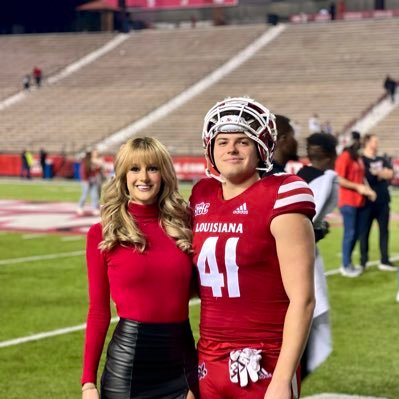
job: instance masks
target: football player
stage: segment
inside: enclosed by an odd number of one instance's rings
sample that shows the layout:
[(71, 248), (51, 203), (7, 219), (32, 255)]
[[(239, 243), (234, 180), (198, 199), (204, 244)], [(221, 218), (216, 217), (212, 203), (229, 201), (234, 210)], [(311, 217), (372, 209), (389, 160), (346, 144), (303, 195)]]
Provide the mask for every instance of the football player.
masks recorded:
[(284, 173), (268, 175), (261, 179), (259, 173), (271, 171), (277, 133), (274, 115), (262, 105), (250, 98), (239, 97), (226, 99), (212, 107), (205, 117), (202, 135), (208, 165), (206, 178), (199, 181), (193, 188), (190, 203), (193, 213), (194, 247), (194, 260), (199, 270), (201, 306), (200, 339), (198, 344), (201, 399), (287, 399), (298, 398), (300, 385), (298, 364), (307, 338), (314, 307), (313, 268), (315, 249), (312, 219), (315, 213), (313, 194), (307, 184), (297, 176)]

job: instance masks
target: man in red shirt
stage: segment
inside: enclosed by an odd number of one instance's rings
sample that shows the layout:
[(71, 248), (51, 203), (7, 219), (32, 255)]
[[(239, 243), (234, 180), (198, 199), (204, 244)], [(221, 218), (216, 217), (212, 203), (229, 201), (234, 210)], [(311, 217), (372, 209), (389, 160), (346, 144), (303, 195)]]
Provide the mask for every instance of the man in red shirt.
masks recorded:
[(313, 277), (314, 237), (311, 220), (315, 212), (313, 196), (307, 184), (297, 176), (284, 173), (273, 174), (260, 179), (259, 170), (269, 171), (277, 135), (274, 115), (262, 105), (251, 99), (239, 97), (227, 99), (215, 105), (206, 115), (202, 135), (208, 161), (214, 170), (207, 173), (211, 178), (201, 180), (194, 186), (190, 200), (194, 218), (193, 225), (194, 237), (193, 242), (194, 260), (199, 270), (201, 306), (200, 339), (198, 344), (201, 399), (235, 398), (247, 399), (289, 399), (299, 397), (298, 363), (306, 341), (314, 307)]
[(41, 87), (42, 79), (42, 71), (39, 67), (35, 66), (32, 73), (34, 79), (37, 87), (39, 88)]

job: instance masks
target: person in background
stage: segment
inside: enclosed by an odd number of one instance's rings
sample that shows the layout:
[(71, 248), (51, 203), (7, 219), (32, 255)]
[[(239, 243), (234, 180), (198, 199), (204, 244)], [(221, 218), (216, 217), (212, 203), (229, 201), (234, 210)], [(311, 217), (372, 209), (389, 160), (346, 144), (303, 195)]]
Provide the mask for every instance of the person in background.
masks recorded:
[(339, 196), (338, 205), (343, 219), (344, 229), (342, 244), (342, 264), (340, 270), (341, 274), (345, 277), (358, 277), (362, 272), (362, 268), (356, 267), (352, 264), (352, 253), (360, 233), (360, 210), (365, 204), (366, 197), (373, 202), (376, 198), (376, 193), (370, 188), (365, 179), (365, 168), (359, 152), (361, 147), (361, 137), (359, 132), (353, 131), (351, 135), (352, 139), (350, 145), (346, 147), (338, 157), (335, 164), (335, 169), (338, 175), (339, 189)]
[(332, 135), (333, 133), (333, 129), (330, 121), (328, 120), (323, 123), (321, 131), (325, 133), (327, 133)]
[(105, 165), (103, 157), (102, 157), (97, 149), (93, 149), (92, 154), (91, 161), (93, 166), (96, 171), (97, 184), (98, 190), (98, 197), (101, 198), (102, 187), (106, 180), (105, 169)]
[(23, 79), (23, 87), (25, 91), (29, 91), (30, 90), (31, 82), (31, 78), (30, 74), (26, 74)]
[[(323, 239), (328, 231), (327, 215), (335, 209), (338, 201), (338, 181), (334, 167), (337, 156), (336, 148), (337, 142), (335, 137), (327, 133), (315, 133), (307, 138), (307, 154), (310, 164), (303, 167), (297, 174), (308, 183), (314, 194), (316, 210), (316, 214), (313, 219), (316, 241)], [(316, 306), (314, 311), (312, 324), (307, 345), (301, 360), (301, 376), (302, 380), (324, 362), (332, 351), (331, 329), (329, 319), (329, 307), (327, 283), (324, 271), (324, 264), (323, 259), (318, 248), (316, 246), (315, 275), (315, 290)]]
[(336, 5), (334, 1), (332, 3), (331, 1), (329, 8), (329, 12), (331, 20), (333, 20), (333, 22), (336, 18)]
[(297, 150), (298, 148), (298, 143), (295, 137), (295, 131), (293, 126), (289, 118), (283, 115), (275, 114), (275, 120), (277, 132), (277, 141), (272, 163), (274, 168), (269, 172), (271, 174), (276, 173), (280, 173), (285, 172), (285, 168), (288, 161), (293, 161), (298, 160)]
[(321, 131), (321, 126), (318, 114), (316, 113), (315, 113), (309, 118), (308, 123), (308, 127), (310, 134), (312, 133), (316, 133)]
[(99, 215), (99, 193), (98, 176), (99, 170), (97, 165), (92, 162), (92, 151), (87, 151), (83, 159), (80, 164), (80, 177), (82, 188), (82, 193), (80, 198), (78, 207), (77, 212), (78, 215), (84, 215), (84, 206), (88, 195), (90, 194), (91, 202), (91, 213), (94, 215)]
[(379, 229), (379, 239), (380, 261), (378, 268), (384, 271), (397, 271), (397, 267), (392, 264), (389, 258), (389, 233), (390, 203), (389, 182), (394, 176), (394, 172), (392, 167), (384, 157), (378, 155), (378, 145), (379, 141), (377, 135), (373, 134), (366, 134), (363, 139), (363, 152), (362, 159), (365, 166), (365, 176), (370, 187), (376, 194), (376, 201), (371, 201), (366, 198), (366, 204), (361, 210), (360, 216), (362, 223), (359, 240), (360, 244), (360, 262), (362, 267), (365, 268), (369, 259), (368, 253), (369, 251), (369, 237), (372, 224), (375, 219), (377, 221)]
[(337, 14), (337, 19), (343, 19), (345, 15), (346, 11), (346, 4), (345, 0), (337, 0), (337, 4), (336, 8)]
[(46, 168), (47, 152), (43, 149), (45, 148), (41, 148), (39, 152), (39, 159), (42, 171), (42, 177), (43, 179), (46, 177), (46, 173), (45, 172)]
[(303, 180), (292, 174), (278, 173), (261, 178), (259, 171), (269, 172), (273, 166), (271, 162), (277, 138), (275, 116), (266, 108), (249, 97), (226, 98), (211, 108), (205, 117), (202, 135), (208, 166), (207, 173), (210, 178), (201, 179), (193, 188), (189, 203), (193, 213), (193, 237), (194, 260), (199, 272), (201, 307), (200, 338), (198, 342), (200, 393), (202, 399), (287, 399), (298, 398), (300, 389), (299, 361), (306, 342), (314, 308), (314, 293), (313, 270), (315, 247), (311, 220), (315, 212), (312, 192)]
[(105, 185), (103, 203), (101, 211), (101, 222), (92, 226), (87, 235), (86, 257), (87, 261), (90, 305), (87, 318), (82, 383), (82, 399), (99, 399), (99, 394), (96, 385), (98, 367), (110, 321), (110, 298), (115, 303), (119, 319), (108, 347), (106, 360), (101, 380), (101, 399), (118, 399), (122, 398), (141, 399), (147, 398), (190, 399), (197, 397), (198, 386), (198, 367), (194, 342), (188, 317), (188, 309), (193, 275), (190, 214), (184, 201), (178, 191), (177, 180), (171, 158), (165, 147), (156, 138), (138, 137), (129, 140), (120, 148), (115, 160), (115, 177)]
[(33, 164), (33, 158), (32, 153), (28, 150), (24, 149), (21, 154), (21, 178), (31, 179), (31, 168)]
[(395, 98), (397, 87), (397, 82), (388, 75), (387, 75), (384, 81), (384, 87), (391, 100), (392, 104), (393, 103), (395, 102)]
[(35, 66), (33, 69), (32, 74), (36, 84), (37, 88), (40, 88), (42, 84), (42, 71), (39, 67)]

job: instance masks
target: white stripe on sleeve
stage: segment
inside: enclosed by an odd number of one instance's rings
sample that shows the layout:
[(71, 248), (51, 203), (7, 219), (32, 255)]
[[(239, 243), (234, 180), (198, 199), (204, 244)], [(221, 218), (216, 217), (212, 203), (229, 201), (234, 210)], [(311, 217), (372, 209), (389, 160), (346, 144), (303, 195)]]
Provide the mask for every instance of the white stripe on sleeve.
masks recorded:
[(303, 181), (295, 181), (290, 183), (284, 184), (282, 184), (279, 188), (278, 192), (279, 194), (287, 192), (293, 190), (303, 188), (309, 189), (309, 187), (307, 183)]
[(314, 197), (310, 194), (296, 194), (298, 195), (293, 195), (288, 197), (276, 200), (274, 207), (274, 209), (277, 209), (282, 207), (300, 202), (310, 202), (314, 204)]

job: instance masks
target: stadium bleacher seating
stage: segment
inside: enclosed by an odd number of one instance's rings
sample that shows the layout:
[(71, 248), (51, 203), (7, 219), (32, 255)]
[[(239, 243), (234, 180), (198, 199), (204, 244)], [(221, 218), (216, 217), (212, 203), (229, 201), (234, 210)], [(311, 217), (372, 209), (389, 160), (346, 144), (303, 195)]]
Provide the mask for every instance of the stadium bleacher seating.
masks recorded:
[[(396, 47), (399, 36), (399, 19), (381, 21), (342, 22), (325, 24), (291, 25), (274, 41), (257, 53), (252, 59), (201, 95), (167, 118), (145, 130), (144, 134), (154, 134), (171, 147), (182, 153), (189, 153), (199, 148), (199, 132), (201, 128), (201, 119), (211, 104), (225, 96), (250, 95), (271, 108), (274, 112), (288, 115), (302, 126), (300, 151), (304, 154), (304, 138), (308, 134), (307, 127), (308, 118), (315, 112), (319, 114), (321, 121), (329, 120), (336, 132), (340, 132), (344, 126), (383, 93), (382, 83), (387, 71), (395, 70), (395, 65), (399, 60), (399, 54), (393, 54), (392, 49)], [(385, 134), (381, 129), (380, 150), (391, 152), (392, 146)]]
[(3, 99), (19, 91), (22, 87), (22, 78), (26, 75), (31, 73), (34, 66), (38, 66), (42, 69), (45, 76), (50, 76), (57, 72), (70, 63), (80, 58), (110, 40), (116, 34), (110, 33), (81, 33), (77, 34), (42, 34), (20, 35), (6, 35), (0, 36), (0, 51), (2, 62), (2, 68), (0, 74), (0, 99)]
[(240, 28), (169, 31), (146, 31), (134, 34), (119, 47), (65, 79), (50, 87), (45, 87), (33, 95), (0, 113), (0, 123), (8, 138), (4, 147), (11, 151), (17, 151), (23, 143), (36, 151), (43, 144), (50, 151), (58, 151), (75, 152), (103, 138), (148, 113), (154, 108), (172, 98), (226, 61), (246, 44), (250, 43), (265, 30), (266, 26), (249, 26)]
[(372, 132), (378, 135), (380, 144), (379, 147), (381, 153), (385, 153), (392, 157), (399, 158), (399, 109), (397, 108), (386, 117), (386, 118), (373, 128)]
[[(64, 152), (72, 154), (98, 142), (144, 116), (180, 93), (227, 61), (268, 29), (267, 25), (246, 25), (132, 33), (128, 40), (96, 61), (53, 85), (45, 85), (26, 99), (0, 112), (0, 123), (3, 140), (3, 151), (18, 152), (25, 146), (36, 152), (43, 144), (49, 152)], [(394, 74), (399, 62), (399, 53), (394, 51), (399, 41), (399, 18), (350, 22), (320, 23), (288, 26), (284, 32), (236, 70), (166, 117), (143, 130), (141, 134), (156, 136), (164, 142), (173, 154), (202, 154), (200, 134), (204, 114), (215, 102), (227, 96), (248, 95), (267, 105), (273, 112), (287, 115), (301, 125), (301, 151), (307, 132), (307, 120), (316, 111), (322, 121), (329, 120), (336, 133), (383, 93), (382, 82), (387, 73)], [(12, 64), (12, 46), (18, 50), (18, 36), (14, 39), (0, 37), (0, 48), (8, 48), (0, 85), (2, 96), (12, 92), (10, 82), (17, 82), (17, 88), (27, 68), (38, 63), (45, 73), (54, 72), (104, 43), (112, 34), (91, 34), (67, 35), (31, 35), (28, 47), (36, 51), (21, 51), (28, 58), (17, 63), (18, 71)], [(391, 150), (390, 134), (379, 128), (381, 151)], [(52, 44), (41, 53), (40, 48), (51, 36)], [(386, 129), (392, 131), (392, 124)]]

